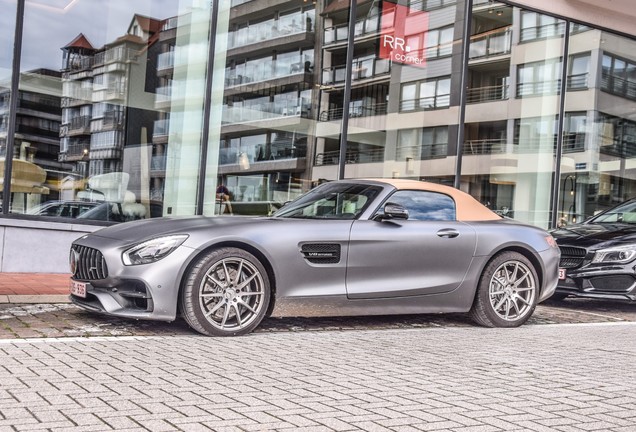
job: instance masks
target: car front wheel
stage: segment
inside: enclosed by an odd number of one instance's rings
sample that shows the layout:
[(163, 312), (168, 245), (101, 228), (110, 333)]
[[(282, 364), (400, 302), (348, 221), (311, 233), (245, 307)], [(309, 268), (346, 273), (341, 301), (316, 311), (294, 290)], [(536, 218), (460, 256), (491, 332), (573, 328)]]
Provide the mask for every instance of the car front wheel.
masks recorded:
[(256, 257), (242, 249), (226, 247), (214, 250), (201, 257), (194, 265), (185, 280), (180, 298), (182, 313), (187, 323), (195, 330), (205, 335), (218, 336), (236, 336), (248, 333), (255, 329), (264, 317), (267, 311), (270, 298), (270, 285), (266, 270)]
[(488, 327), (516, 327), (521, 325), (529, 319), (536, 306), (539, 287), (537, 274), (534, 267), (526, 257), (519, 253), (511, 251), (506, 251), (495, 256), (487, 265), (480, 279), (474, 303), (470, 313), (472, 319), (479, 324)]

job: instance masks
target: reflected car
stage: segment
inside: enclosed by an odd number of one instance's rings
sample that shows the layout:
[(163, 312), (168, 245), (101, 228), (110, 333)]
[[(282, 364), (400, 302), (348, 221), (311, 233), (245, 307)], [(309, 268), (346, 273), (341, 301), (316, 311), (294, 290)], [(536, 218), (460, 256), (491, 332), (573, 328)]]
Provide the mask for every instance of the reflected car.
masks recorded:
[(561, 250), (559, 281), (553, 299), (560, 300), (569, 296), (624, 301), (636, 301), (636, 198), (624, 202), (581, 223), (567, 226), (551, 231)]
[(529, 319), (538, 303), (552, 296), (557, 282), (559, 250), (551, 235), (545, 230), (500, 217), (467, 194), (451, 187), (411, 179), (344, 180), (324, 183), (281, 208), (274, 216), (167, 217), (129, 222), (102, 229), (77, 239), (71, 246), (71, 301), (87, 310), (130, 318), (172, 321), (181, 315), (193, 329), (205, 335), (226, 336), (245, 334), (255, 329), (264, 317), (407, 314), (454, 312), (468, 313), (477, 324), (490, 327), (517, 327)]
[(99, 203), (91, 209), (76, 217), (81, 220), (91, 220), (113, 222), (117, 222), (122, 223), (152, 217), (158, 217), (162, 216), (162, 209), (163, 207), (161, 202), (152, 202), (148, 204), (151, 212), (148, 212), (147, 206), (137, 202), (127, 203), (112, 202), (107, 201)]
[(76, 218), (99, 205), (100, 205), (100, 202), (86, 201), (66, 201), (60, 200), (58, 201), (48, 201), (38, 205), (30, 209), (27, 214), (33, 215), (63, 217)]

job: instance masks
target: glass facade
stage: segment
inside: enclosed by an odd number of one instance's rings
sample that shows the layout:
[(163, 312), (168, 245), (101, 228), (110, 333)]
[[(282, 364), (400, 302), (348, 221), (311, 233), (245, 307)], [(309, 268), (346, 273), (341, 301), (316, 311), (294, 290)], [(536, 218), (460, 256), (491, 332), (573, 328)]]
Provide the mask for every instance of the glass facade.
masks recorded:
[[(0, 43), (13, 48), (16, 23), (23, 19), (19, 60), (9, 49), (0, 52), (0, 156), (10, 169), (3, 174), (2, 215), (27, 219), (117, 222), (169, 215), (265, 215), (322, 182), (341, 178), (394, 177), (418, 179), (458, 186), (498, 213), (545, 228), (575, 223), (635, 194), (636, 118), (636, 57), (632, 38), (535, 11), (488, 0), (311, 1), (303, 0), (233, 1), (172, 0), (43, 2), (38, 0), (2, 1)], [(12, 111), (12, 73), (19, 64), (19, 79)], [(25, 12), (16, 19), (21, 4)]]

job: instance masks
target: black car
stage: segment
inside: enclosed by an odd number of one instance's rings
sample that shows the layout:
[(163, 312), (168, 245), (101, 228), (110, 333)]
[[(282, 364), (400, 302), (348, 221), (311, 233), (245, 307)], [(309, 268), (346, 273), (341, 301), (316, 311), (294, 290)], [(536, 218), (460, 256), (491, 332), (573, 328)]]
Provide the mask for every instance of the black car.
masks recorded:
[(636, 198), (624, 202), (589, 219), (582, 223), (559, 228), (551, 232), (561, 249), (558, 286), (552, 299), (562, 299), (569, 296), (603, 299), (636, 301)]

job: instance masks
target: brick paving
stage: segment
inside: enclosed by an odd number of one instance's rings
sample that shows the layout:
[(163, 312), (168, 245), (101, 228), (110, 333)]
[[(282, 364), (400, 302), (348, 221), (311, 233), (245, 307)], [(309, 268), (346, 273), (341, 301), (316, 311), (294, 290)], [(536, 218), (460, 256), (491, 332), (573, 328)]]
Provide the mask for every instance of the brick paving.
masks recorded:
[[(636, 369), (633, 365), (636, 352), (636, 305), (579, 299), (540, 304), (529, 323), (518, 329), (487, 329), (476, 327), (462, 314), (366, 317), (266, 319), (254, 334), (238, 338), (205, 338), (191, 331), (181, 319), (171, 323), (128, 320), (89, 313), (67, 303), (0, 304), (0, 431), (299, 431), (447, 431), (454, 432), (545, 431), (568, 432), (593, 431), (636, 432)], [(58, 275), (66, 290), (67, 275)]]
[(0, 341), (0, 431), (7, 431), (295, 431), (441, 431), (460, 432), (547, 431), (570, 432), (595, 431), (636, 432), (636, 369), (633, 365), (636, 354), (635, 324), (631, 321), (599, 324), (557, 325), (529, 325), (516, 329), (485, 329), (472, 326), (311, 331), (263, 331), (237, 338), (209, 338), (193, 335), (28, 339)]

